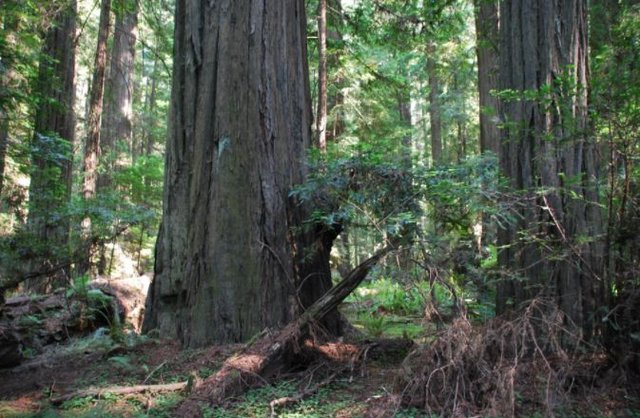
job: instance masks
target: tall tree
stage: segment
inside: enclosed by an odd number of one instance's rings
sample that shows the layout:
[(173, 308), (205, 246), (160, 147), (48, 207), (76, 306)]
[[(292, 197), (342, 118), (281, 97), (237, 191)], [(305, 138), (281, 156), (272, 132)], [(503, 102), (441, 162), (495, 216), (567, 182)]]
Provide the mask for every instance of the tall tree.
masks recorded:
[(593, 334), (598, 306), (603, 302), (605, 284), (601, 279), (603, 250), (600, 241), (602, 222), (596, 186), (598, 175), (594, 147), (587, 131), (587, 88), (588, 82), (587, 59), (587, 13), (586, 0), (568, 0), (560, 2), (541, 0), (505, 0), (501, 5), (500, 89), (517, 93), (518, 99), (503, 100), (501, 113), (505, 128), (502, 133), (501, 167), (513, 189), (521, 192), (526, 201), (517, 207), (517, 221), (499, 232), (499, 264), (512, 270), (515, 278), (503, 281), (498, 285), (497, 308), (500, 313), (512, 306), (540, 294), (554, 299), (574, 322), (583, 329), (587, 338)]
[(98, 188), (108, 188), (111, 184), (116, 162), (119, 154), (117, 148), (119, 143), (127, 146), (129, 156), (132, 143), (134, 65), (137, 34), (138, 13), (139, 5), (138, 0), (115, 0), (114, 5), (115, 22), (113, 37), (113, 43), (110, 56), (110, 68), (109, 75), (106, 81), (104, 101), (104, 114), (100, 136), (100, 150), (103, 156), (105, 169), (98, 179)]
[(475, 0), (475, 17), (477, 45), (476, 49), (478, 65), (478, 87), (480, 106), (480, 152), (490, 151), (498, 155), (499, 151), (499, 133), (497, 121), (498, 99), (491, 93), (498, 88), (499, 57), (498, 53), (499, 39), (499, 7), (498, 0)]
[[(83, 196), (86, 202), (95, 197), (97, 187), (98, 165), (101, 152), (100, 151), (101, 124), (103, 112), (104, 91), (106, 75), (107, 57), (107, 44), (110, 28), (111, 0), (102, 0), (101, 5), (97, 41), (89, 103), (88, 132), (84, 150), (83, 167)], [(90, 269), (91, 246), (87, 245), (85, 259), (81, 262), (78, 270), (82, 273), (86, 272)], [(82, 225), (85, 236), (87, 239), (91, 229), (91, 221), (89, 217), (83, 220)]]
[[(327, 130), (327, 142), (334, 141), (341, 136), (344, 130), (344, 117), (343, 113), (344, 95), (342, 90), (345, 85), (345, 78), (341, 73), (341, 56), (343, 55), (344, 41), (342, 33), (344, 24), (344, 18), (341, 0), (328, 0), (327, 5), (327, 60), (328, 84), (327, 88), (328, 104), (328, 114), (327, 123), (332, 123)], [(332, 70), (335, 77), (328, 78)], [(328, 89), (330, 85), (333, 89)]]
[[(30, 264), (29, 269), (38, 269), (44, 265), (50, 266), (58, 264), (60, 253), (65, 247), (68, 239), (69, 227), (60, 215), (70, 196), (72, 177), (72, 149), (75, 137), (75, 116), (74, 112), (75, 86), (75, 41), (77, 4), (75, 0), (64, 0), (53, 3), (57, 11), (45, 36), (36, 89), (40, 98), (35, 117), (34, 135), (31, 146), (32, 167), (29, 194), (29, 212), (27, 224), (29, 233), (33, 235), (32, 248), (38, 248), (35, 264)], [(37, 283), (31, 283), (31, 287), (43, 289)]]
[(0, 61), (0, 193), (2, 192), (5, 178), (5, 169), (9, 138), (9, 113), (12, 109), (12, 92), (15, 75), (14, 64), (15, 66), (16, 33), (19, 27), (18, 23), (19, 21), (16, 4), (13, 2), (6, 2), (0, 9), (2, 12), (0, 19), (0, 57), (2, 57), (2, 61)]
[(165, 175), (164, 212), (156, 249), (155, 278), (149, 291), (144, 329), (157, 328), (163, 335), (177, 337), (187, 346), (199, 346), (215, 342), (243, 341), (265, 328), (287, 323), (331, 286), (327, 249), (336, 233), (321, 234), (317, 241), (302, 224), (306, 216), (300, 205), (289, 197), (289, 190), (305, 178), (304, 156), (311, 141), (311, 111), (306, 48), (306, 18), (303, 0), (285, 0), (277, 2), (244, 2), (228, 1), (208, 3), (179, 0), (176, 5), (176, 20), (172, 103)]
[(427, 49), (426, 66), (428, 76), (429, 92), (429, 104), (431, 147), (431, 152), (432, 164), (436, 165), (442, 162), (442, 153), (443, 149), (442, 142), (442, 121), (440, 101), (440, 79), (437, 67), (437, 48), (434, 42), (430, 42)]
[(95, 197), (97, 182), (97, 169), (100, 152), (101, 125), (103, 113), (104, 93), (106, 75), (107, 59), (107, 42), (109, 37), (110, 27), (111, 0), (102, 0), (101, 7), (98, 34), (91, 87), (91, 92), (89, 101), (88, 134), (85, 145), (83, 168), (84, 175), (83, 186), (83, 195), (86, 200)]

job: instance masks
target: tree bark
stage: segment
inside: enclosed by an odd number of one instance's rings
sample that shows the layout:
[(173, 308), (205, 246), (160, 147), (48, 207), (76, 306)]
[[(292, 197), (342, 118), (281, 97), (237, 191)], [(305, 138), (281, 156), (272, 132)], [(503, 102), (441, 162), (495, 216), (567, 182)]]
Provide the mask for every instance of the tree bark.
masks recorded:
[(478, 86), (480, 106), (480, 152), (489, 151), (499, 155), (500, 135), (497, 122), (498, 100), (491, 92), (498, 89), (499, 61), (499, 7), (498, 0), (475, 0), (475, 19), (477, 44), (476, 48), (478, 64)]
[[(600, 239), (602, 231), (602, 215), (598, 205), (597, 179), (599, 174), (592, 140), (587, 136), (587, 89), (588, 81), (586, 0), (549, 1), (545, 0), (506, 0), (501, 5), (501, 63), (500, 88), (520, 92), (520, 99), (501, 102), (501, 114), (506, 127), (502, 132), (501, 169), (510, 180), (510, 187), (527, 199), (517, 206), (516, 222), (499, 231), (499, 265), (511, 270), (513, 279), (499, 282), (497, 296), (497, 311), (502, 312), (537, 295), (553, 298), (575, 323), (582, 328), (587, 338), (593, 335), (598, 321), (597, 309), (604, 300), (605, 286), (601, 279), (603, 264), (603, 249)], [(524, 91), (543, 92), (543, 98), (536, 100), (524, 95)]]
[[(75, 91), (75, 57), (76, 5), (75, 1), (65, 1), (66, 6), (56, 15), (52, 24), (45, 36), (37, 84), (37, 90), (41, 98), (35, 117), (34, 135), (31, 145), (32, 171), (29, 192), (29, 210), (27, 225), (34, 250), (27, 269), (32, 271), (40, 269), (45, 265), (56, 265), (64, 255), (68, 239), (69, 225), (60, 215), (70, 197), (72, 178), (73, 146), (75, 139), (75, 115), (74, 111)], [(42, 291), (46, 290), (46, 286), (40, 281), (33, 281), (27, 285), (32, 289)], [(64, 272), (59, 279), (66, 279), (68, 272)]]
[[(149, 292), (144, 330), (158, 329), (162, 335), (179, 338), (186, 347), (246, 340), (266, 327), (278, 327), (290, 322), (317, 297), (331, 287), (327, 252), (336, 231), (310, 228), (303, 224), (307, 214), (305, 208), (289, 197), (289, 190), (305, 178), (304, 155), (311, 143), (311, 111), (306, 48), (306, 18), (303, 0), (252, 3), (229, 1), (202, 3), (179, 0), (176, 5), (176, 20), (172, 101), (165, 175), (164, 212), (156, 249), (155, 277)], [(335, 332), (337, 321), (328, 325)]]
[[(112, 176), (116, 169), (120, 159), (124, 156), (131, 155), (132, 140), (134, 69), (138, 14), (139, 5), (138, 0), (116, 0), (114, 6), (115, 20), (109, 76), (106, 81), (104, 101), (104, 114), (100, 138), (100, 150), (103, 156), (105, 171), (98, 176), (98, 189), (108, 189), (112, 183)], [(127, 153), (118, 153), (118, 147), (123, 145), (127, 146)]]

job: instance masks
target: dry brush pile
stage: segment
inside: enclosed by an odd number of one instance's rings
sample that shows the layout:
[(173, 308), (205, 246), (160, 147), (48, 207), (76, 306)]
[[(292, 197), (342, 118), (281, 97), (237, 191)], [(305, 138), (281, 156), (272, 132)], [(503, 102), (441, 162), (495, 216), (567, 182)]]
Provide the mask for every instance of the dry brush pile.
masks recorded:
[(539, 299), (533, 301), (514, 319), (508, 320), (497, 318), (481, 327), (473, 327), (466, 318), (458, 318), (431, 343), (412, 352), (404, 362), (404, 372), (398, 383), (400, 397), (398, 401), (404, 405), (422, 409), (429, 413), (444, 416), (515, 416), (527, 411), (544, 411), (548, 415), (553, 415), (553, 411), (562, 404), (571, 388), (590, 376), (578, 367), (581, 348), (585, 346), (576, 329), (569, 324), (563, 313), (552, 304)]

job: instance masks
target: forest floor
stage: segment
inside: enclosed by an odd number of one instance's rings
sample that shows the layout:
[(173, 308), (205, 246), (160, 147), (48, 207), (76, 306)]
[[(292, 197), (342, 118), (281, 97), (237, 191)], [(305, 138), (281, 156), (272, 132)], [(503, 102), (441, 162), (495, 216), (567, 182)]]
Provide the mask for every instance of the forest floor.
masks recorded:
[[(115, 389), (148, 385), (152, 388), (207, 378), (217, 371), (226, 359), (244, 347), (238, 344), (212, 347), (196, 350), (181, 350), (176, 342), (141, 336), (132, 332), (121, 336), (120, 342), (115, 342), (103, 327), (87, 335), (73, 337), (67, 341), (51, 344), (13, 368), (0, 369), (0, 417), (174, 417), (176, 408), (188, 394), (188, 389), (114, 394)], [(407, 355), (413, 343), (429, 345), (438, 330), (432, 324), (426, 325), (416, 316), (396, 314), (377, 308), (373, 310), (365, 296), (344, 305), (342, 310), (360, 333), (357, 337), (311, 347), (315, 356), (299, 358), (300, 367), (289, 371), (216, 407), (202, 404), (202, 417), (428, 417), (423, 411), (398, 406), (400, 377), (407, 372)], [(616, 374), (603, 373), (599, 381), (590, 388), (571, 392), (555, 416), (570, 417), (640, 417), (640, 382), (630, 385), (616, 379)], [(531, 418), (545, 416), (530, 400), (525, 390), (517, 394), (517, 415)], [(584, 370), (606, 369), (606, 357), (593, 355), (584, 366)], [(100, 394), (81, 393), (91, 388), (104, 389)], [(538, 379), (539, 375), (532, 371), (530, 379)]]
[[(12, 369), (0, 370), (0, 417), (157, 417), (172, 416), (172, 411), (184, 397), (184, 391), (161, 393), (139, 393), (122, 396), (107, 392), (98, 396), (78, 396), (57, 404), (55, 397), (89, 388), (130, 387), (137, 385), (157, 385), (187, 381), (191, 374), (203, 379), (215, 372), (225, 359), (240, 349), (242, 345), (217, 346), (199, 350), (181, 350), (175, 342), (138, 337), (127, 345), (114, 344), (107, 335), (72, 340), (66, 344), (48, 348), (45, 352)], [(203, 407), (202, 417), (263, 417), (272, 415), (271, 402), (280, 398), (293, 396), (316, 384), (320, 386), (298, 402), (273, 409), (277, 416), (300, 417), (344, 417), (381, 416), (383, 411), (395, 416), (418, 416), (417, 411), (405, 410), (389, 411), (385, 404), (385, 396), (393, 391), (394, 380), (406, 351), (381, 350), (375, 351), (375, 347), (387, 343), (394, 347), (390, 339), (353, 344), (341, 342), (321, 345), (318, 349), (326, 355), (324, 359), (300, 370), (278, 376), (276, 383), (249, 390), (238, 398), (230, 399), (220, 407)]]

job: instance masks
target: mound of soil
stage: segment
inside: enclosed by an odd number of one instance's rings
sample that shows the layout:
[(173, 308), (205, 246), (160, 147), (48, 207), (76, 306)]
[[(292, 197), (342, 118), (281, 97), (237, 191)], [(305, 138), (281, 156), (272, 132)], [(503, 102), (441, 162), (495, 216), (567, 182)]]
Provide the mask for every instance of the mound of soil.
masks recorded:
[(99, 279), (82, 288), (67, 290), (62, 289), (47, 295), (21, 295), (10, 298), (6, 301), (0, 314), (0, 368), (14, 367), (20, 364), (25, 357), (31, 357), (42, 352), (46, 346), (67, 340), (72, 337), (87, 335), (102, 327), (108, 329), (116, 325), (124, 325), (124, 329), (139, 332), (141, 327), (147, 290), (150, 280), (147, 275), (133, 278), (117, 280)]

